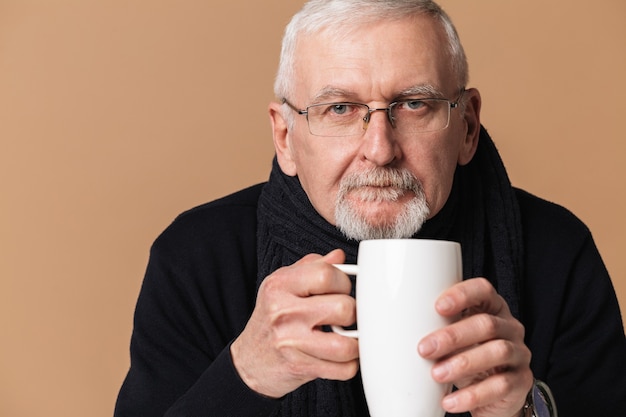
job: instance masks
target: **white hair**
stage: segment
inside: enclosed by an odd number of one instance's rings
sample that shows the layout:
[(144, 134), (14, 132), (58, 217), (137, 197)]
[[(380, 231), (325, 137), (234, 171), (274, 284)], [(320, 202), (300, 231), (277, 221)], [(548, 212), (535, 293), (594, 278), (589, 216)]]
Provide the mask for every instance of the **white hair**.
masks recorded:
[(341, 36), (360, 26), (376, 21), (387, 20), (398, 20), (417, 15), (427, 15), (440, 22), (448, 38), (448, 49), (452, 70), (456, 77), (459, 90), (467, 85), (468, 77), (468, 68), (466, 56), (455, 28), (450, 18), (439, 5), (429, 0), (311, 0), (295, 15), (287, 26), (284, 33), (279, 65), (274, 87), (276, 97), (283, 98), (289, 97), (289, 93), (294, 90), (295, 78), (294, 70), (296, 58), (296, 45), (299, 37), (325, 31), (329, 32), (334, 36)]

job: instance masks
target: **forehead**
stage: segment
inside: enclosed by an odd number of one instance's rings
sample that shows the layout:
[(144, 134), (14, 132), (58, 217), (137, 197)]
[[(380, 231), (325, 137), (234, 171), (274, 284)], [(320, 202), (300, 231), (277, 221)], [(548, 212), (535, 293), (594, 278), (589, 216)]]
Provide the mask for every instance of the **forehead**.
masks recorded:
[(447, 38), (441, 25), (428, 16), (420, 15), (397, 20), (385, 20), (352, 27), (348, 31), (337, 28), (328, 28), (315, 34), (303, 35), (298, 40), (295, 53), (295, 97), (310, 102), (319, 98), (320, 92), (336, 91), (341, 93), (345, 99), (365, 101), (391, 100), (400, 93), (416, 86), (428, 86), (445, 94), (453, 91), (457, 88), (453, 74)]

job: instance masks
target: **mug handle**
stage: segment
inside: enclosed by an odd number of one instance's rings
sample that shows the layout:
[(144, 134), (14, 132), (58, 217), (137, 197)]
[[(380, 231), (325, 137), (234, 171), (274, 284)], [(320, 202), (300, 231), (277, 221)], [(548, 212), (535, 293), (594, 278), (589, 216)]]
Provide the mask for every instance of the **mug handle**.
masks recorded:
[[(349, 275), (354, 275), (355, 277), (358, 273), (358, 265), (350, 264), (333, 264), (333, 266), (345, 273)], [(340, 326), (335, 325), (331, 325), (332, 330), (337, 333), (343, 336), (354, 338), (358, 338), (358, 330), (347, 330)]]

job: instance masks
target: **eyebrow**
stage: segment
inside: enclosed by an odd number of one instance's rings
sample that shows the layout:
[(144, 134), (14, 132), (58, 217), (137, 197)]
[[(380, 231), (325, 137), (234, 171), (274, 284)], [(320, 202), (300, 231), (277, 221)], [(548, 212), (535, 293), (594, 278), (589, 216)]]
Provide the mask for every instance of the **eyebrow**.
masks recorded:
[(432, 85), (428, 84), (419, 84), (410, 87), (400, 92), (397, 97), (401, 98), (413, 96), (426, 96), (430, 98), (445, 98), (445, 95), (437, 88)]
[(338, 98), (353, 99), (357, 96), (355, 92), (336, 87), (330, 86), (326, 86), (316, 93), (312, 100), (313, 105), (314, 104), (326, 102), (330, 100)]
[[(321, 89), (312, 99), (312, 104), (328, 102), (339, 98), (347, 100), (355, 100), (358, 95), (352, 91), (329, 85)], [(414, 96), (423, 96), (431, 98), (445, 98), (445, 95), (436, 87), (430, 84), (418, 84), (402, 90), (396, 97), (393, 101), (404, 98)]]

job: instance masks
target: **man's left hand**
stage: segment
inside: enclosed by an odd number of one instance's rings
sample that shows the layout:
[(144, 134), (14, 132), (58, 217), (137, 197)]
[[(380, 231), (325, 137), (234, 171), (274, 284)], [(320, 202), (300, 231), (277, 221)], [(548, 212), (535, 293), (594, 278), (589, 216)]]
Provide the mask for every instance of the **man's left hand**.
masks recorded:
[(485, 278), (475, 278), (460, 283), (447, 290), (438, 298), (435, 307), (441, 315), (449, 317), (462, 317), (458, 321), (423, 338), (418, 345), (418, 350), (421, 356), (435, 361), (432, 371), (434, 379), (442, 383), (452, 383), (459, 389), (442, 399), (445, 411), (454, 413), (470, 411), (473, 417), (516, 417), (520, 415), (527, 394), (533, 383), (533, 374), (529, 367), (531, 352), (524, 343), (524, 326), (513, 317), (506, 302)]

